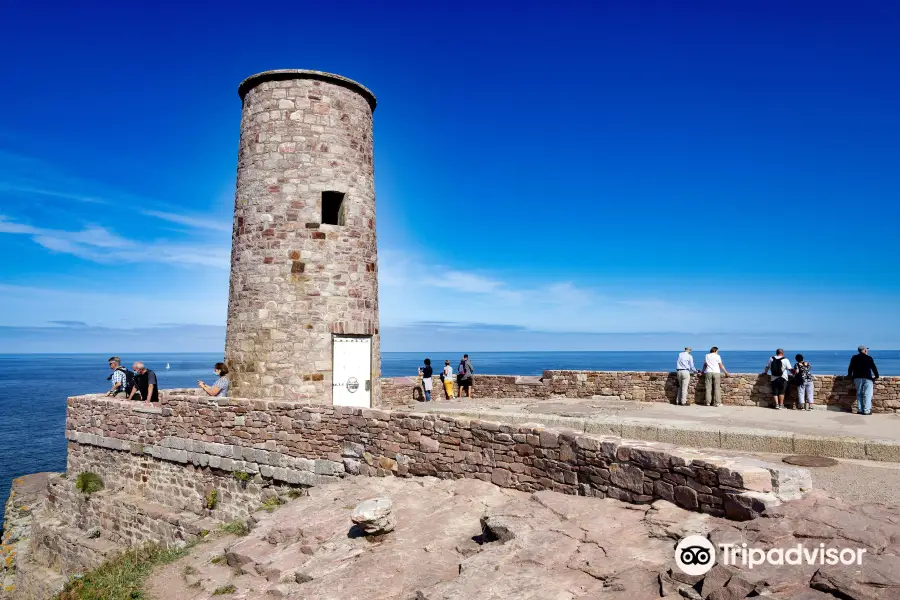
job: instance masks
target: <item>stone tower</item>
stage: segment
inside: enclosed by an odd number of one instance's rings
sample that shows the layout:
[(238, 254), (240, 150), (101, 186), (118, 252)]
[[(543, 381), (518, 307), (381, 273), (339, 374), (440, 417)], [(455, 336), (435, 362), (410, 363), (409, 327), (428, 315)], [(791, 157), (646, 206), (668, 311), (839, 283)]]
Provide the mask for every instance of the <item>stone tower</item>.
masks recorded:
[(243, 101), (234, 217), (225, 359), (232, 373), (232, 396), (281, 399), (319, 404), (375, 406), (380, 398), (380, 366), (373, 146), (373, 113), (376, 103), (373, 93), (360, 84), (337, 75), (307, 70), (277, 70), (256, 74), (241, 82), (238, 92)]

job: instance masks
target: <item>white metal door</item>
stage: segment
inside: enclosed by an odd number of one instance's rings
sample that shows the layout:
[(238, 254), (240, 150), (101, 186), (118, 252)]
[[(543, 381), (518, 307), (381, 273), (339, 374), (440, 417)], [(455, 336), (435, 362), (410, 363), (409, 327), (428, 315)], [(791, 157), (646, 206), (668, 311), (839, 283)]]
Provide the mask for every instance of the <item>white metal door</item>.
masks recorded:
[(340, 406), (371, 407), (371, 337), (355, 337), (333, 336), (333, 405)]

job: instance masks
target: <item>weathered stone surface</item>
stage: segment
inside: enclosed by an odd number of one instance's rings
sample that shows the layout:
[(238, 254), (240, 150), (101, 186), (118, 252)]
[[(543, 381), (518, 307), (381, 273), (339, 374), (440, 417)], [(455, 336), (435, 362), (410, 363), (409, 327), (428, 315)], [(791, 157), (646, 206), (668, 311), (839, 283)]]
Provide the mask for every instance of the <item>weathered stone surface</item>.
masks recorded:
[(639, 493), (643, 493), (643, 471), (636, 465), (615, 463), (610, 466), (610, 480), (612, 484), (627, 490)]
[(353, 511), (351, 519), (365, 534), (370, 535), (386, 533), (394, 530), (395, 522), (392, 510), (392, 503), (390, 499), (386, 497), (378, 497), (367, 500), (357, 505)]
[[(337, 334), (371, 335), (372, 398), (380, 398), (380, 347), (379, 340), (373, 144), (373, 103), (359, 85), (336, 78), (296, 73), (288, 80), (255, 79), (241, 89), (242, 109), (225, 356), (231, 372), (231, 394), (236, 397), (262, 396), (308, 403), (332, 404), (332, 335)], [(343, 194), (338, 224), (323, 223), (323, 192)]]

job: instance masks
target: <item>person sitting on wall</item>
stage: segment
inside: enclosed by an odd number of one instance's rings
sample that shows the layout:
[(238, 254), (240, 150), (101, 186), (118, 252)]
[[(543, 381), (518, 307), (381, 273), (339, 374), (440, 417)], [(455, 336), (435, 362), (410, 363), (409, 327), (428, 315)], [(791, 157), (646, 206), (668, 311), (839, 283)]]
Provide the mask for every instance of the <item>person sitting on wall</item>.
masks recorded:
[(230, 381), (227, 376), (229, 371), (226, 365), (221, 362), (214, 364), (214, 372), (218, 378), (212, 386), (205, 384), (202, 380), (198, 380), (199, 387), (209, 395), (222, 398), (227, 398), (230, 387)]
[(133, 370), (135, 374), (135, 385), (128, 399), (131, 400), (136, 395), (146, 403), (159, 401), (157, 377), (154, 371), (147, 369), (142, 362), (135, 362), (133, 365)]

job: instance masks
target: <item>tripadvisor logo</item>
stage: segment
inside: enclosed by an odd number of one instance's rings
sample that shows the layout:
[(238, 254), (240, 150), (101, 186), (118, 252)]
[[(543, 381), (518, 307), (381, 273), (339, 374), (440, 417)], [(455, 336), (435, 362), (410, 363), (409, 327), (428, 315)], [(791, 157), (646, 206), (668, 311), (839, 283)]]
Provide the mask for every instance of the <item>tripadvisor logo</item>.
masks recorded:
[(824, 542), (815, 547), (807, 547), (799, 543), (788, 548), (775, 547), (768, 549), (749, 547), (747, 543), (738, 544), (730, 543), (719, 544), (718, 549), (705, 537), (698, 535), (691, 535), (679, 541), (675, 549), (675, 565), (684, 573), (693, 576), (703, 575), (710, 571), (717, 561), (717, 551), (722, 565), (744, 567), (751, 569), (764, 564), (776, 566), (791, 565), (862, 565), (866, 548), (846, 548), (827, 547)]
[(705, 537), (697, 535), (692, 535), (682, 539), (675, 548), (675, 559), (676, 565), (683, 573), (693, 576), (703, 575), (712, 569), (716, 561), (716, 553), (714, 545)]

